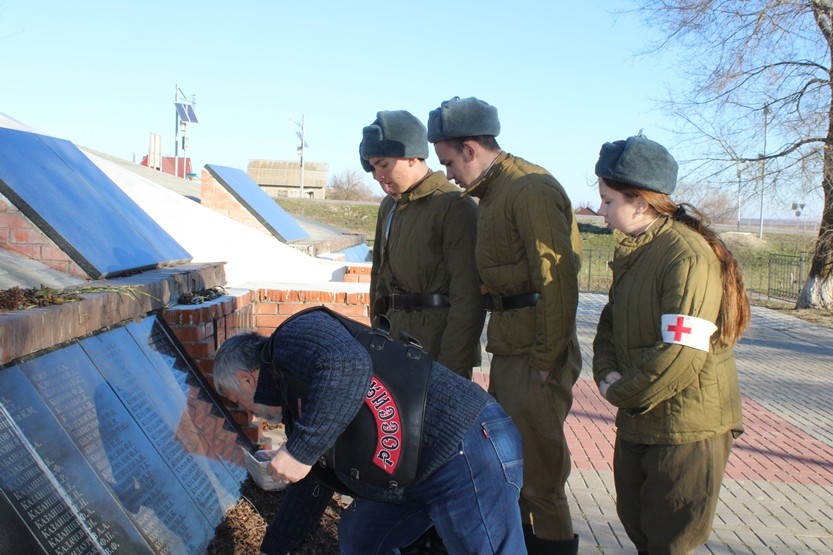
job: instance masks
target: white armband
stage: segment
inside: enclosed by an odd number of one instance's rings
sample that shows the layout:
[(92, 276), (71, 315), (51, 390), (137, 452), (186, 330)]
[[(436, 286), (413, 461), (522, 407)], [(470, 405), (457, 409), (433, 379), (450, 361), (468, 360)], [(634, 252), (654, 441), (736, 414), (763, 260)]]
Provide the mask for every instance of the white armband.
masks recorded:
[(715, 324), (707, 320), (697, 317), (678, 314), (662, 314), (661, 319), (661, 330), (663, 342), (667, 343), (684, 345), (708, 352), (710, 344), (710, 338), (718, 328)]

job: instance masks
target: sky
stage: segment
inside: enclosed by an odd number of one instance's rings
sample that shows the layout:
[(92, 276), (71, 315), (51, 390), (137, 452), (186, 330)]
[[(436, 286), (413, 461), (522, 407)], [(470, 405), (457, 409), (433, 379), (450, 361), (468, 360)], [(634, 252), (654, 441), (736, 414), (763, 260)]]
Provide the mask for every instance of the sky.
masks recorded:
[[(676, 123), (655, 106), (675, 76), (672, 56), (638, 57), (633, 54), (658, 35), (634, 16), (613, 13), (627, 3), (618, 0), (557, 0), (384, 2), (250, 0), (243, 2), (149, 0), (139, 3), (114, 0), (56, 1), (0, 0), (0, 112), (38, 130), (123, 159), (139, 161), (147, 153), (150, 133), (161, 134), (163, 155), (173, 155), (176, 126), (174, 103), (177, 85), (193, 104), (199, 123), (188, 125), (189, 150), (195, 169), (211, 163), (245, 170), (250, 159), (298, 160), (298, 122), (303, 116), (306, 144), (305, 161), (328, 163), (330, 176), (361, 169), (357, 153), (363, 127), (371, 123), (379, 110), (407, 110), (427, 123), (428, 113), (449, 98), (475, 96), (497, 107), (501, 125), (499, 143), (504, 150), (547, 168), (565, 187), (575, 206), (599, 206), (593, 169), (601, 144), (641, 132), (661, 143), (671, 146)], [(742, 215), (754, 217), (758, 206), (751, 202)], [(441, 170), (432, 148), (428, 166)]]

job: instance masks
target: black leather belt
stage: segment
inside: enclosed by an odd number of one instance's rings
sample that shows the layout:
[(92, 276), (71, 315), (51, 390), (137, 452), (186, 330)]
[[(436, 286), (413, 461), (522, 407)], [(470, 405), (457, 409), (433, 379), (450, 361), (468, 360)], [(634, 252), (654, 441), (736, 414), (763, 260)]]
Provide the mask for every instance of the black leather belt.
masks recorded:
[(377, 314), (386, 314), (388, 310), (399, 311), (403, 311), (419, 310), (429, 308), (441, 308), (450, 306), (450, 300), (448, 296), (443, 294), (396, 293), (389, 296), (381, 297), (375, 300), (374, 311)]
[(532, 307), (536, 305), (539, 297), (539, 293), (525, 293), (511, 296), (504, 296), (488, 295), (484, 296), (484, 309), (492, 311), (497, 311), (510, 310), (528, 307)]

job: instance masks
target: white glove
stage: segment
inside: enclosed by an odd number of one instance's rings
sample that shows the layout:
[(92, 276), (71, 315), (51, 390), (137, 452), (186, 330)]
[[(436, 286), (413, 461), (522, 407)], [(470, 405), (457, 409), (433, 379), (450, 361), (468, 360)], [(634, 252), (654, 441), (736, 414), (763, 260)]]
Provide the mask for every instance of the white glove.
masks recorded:
[(598, 386), (601, 394), (605, 399), (607, 399), (606, 395), (607, 391), (611, 385), (623, 377), (618, 371), (613, 371), (606, 375), (603, 381), (599, 382)]
[(286, 482), (278, 481), (271, 476), (268, 470), (269, 463), (278, 451), (270, 450), (259, 450), (253, 455), (248, 450), (243, 449), (245, 455), (244, 459), (246, 468), (248, 472), (258, 486), (265, 491), (283, 491), (288, 485)]

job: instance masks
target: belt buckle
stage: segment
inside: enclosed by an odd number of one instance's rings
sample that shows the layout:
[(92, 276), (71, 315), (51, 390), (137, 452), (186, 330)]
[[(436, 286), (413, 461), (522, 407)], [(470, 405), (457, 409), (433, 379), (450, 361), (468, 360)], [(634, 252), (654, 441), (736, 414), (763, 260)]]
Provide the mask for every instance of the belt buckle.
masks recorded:
[(400, 295), (396, 293), (392, 293), (394, 294), (389, 295), (390, 303), (390, 310), (398, 311), (403, 309), (400, 300)]

